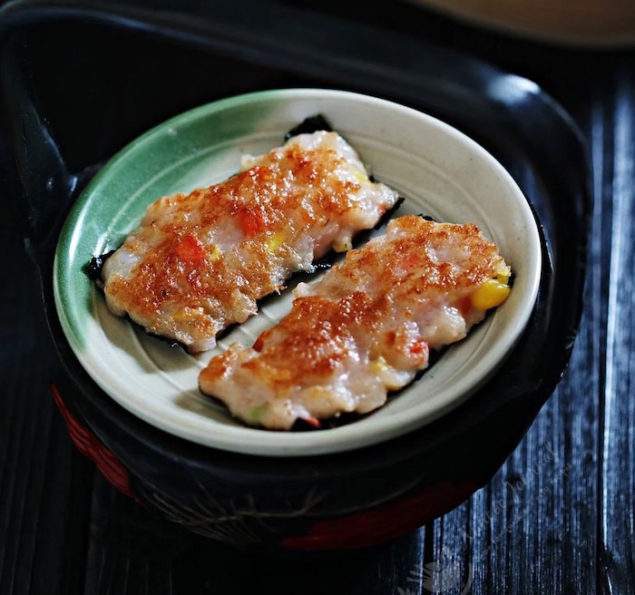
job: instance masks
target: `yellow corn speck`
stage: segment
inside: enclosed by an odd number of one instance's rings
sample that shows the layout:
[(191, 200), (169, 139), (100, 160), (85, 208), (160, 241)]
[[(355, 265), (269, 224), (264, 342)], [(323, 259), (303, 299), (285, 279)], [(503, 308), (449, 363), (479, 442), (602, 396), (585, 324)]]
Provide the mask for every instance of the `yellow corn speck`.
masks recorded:
[(285, 236), (283, 232), (277, 232), (270, 236), (266, 243), (266, 248), (268, 252), (272, 253), (278, 250), (284, 242)]
[(354, 176), (361, 182), (363, 183), (367, 183), (369, 180), (368, 176), (363, 173), (359, 171), (355, 171), (357, 172), (354, 172)]
[(510, 292), (510, 287), (506, 284), (502, 283), (495, 279), (488, 279), (471, 294), (471, 301), (473, 306), (481, 310), (487, 310), (501, 305), (507, 298)]
[(218, 259), (221, 255), (221, 251), (219, 247), (215, 245), (213, 245), (210, 252), (208, 254), (208, 260), (213, 262), (214, 261)]
[(351, 238), (345, 238), (334, 241), (332, 246), (334, 251), (339, 253), (349, 251), (352, 247), (352, 242)]
[(496, 280), (500, 283), (507, 285), (511, 276), (511, 268), (508, 266), (503, 266), (497, 270), (496, 275)]
[(387, 390), (396, 390), (404, 386), (407, 381), (403, 376), (403, 373), (398, 372), (394, 367), (387, 362), (383, 356), (379, 356), (376, 358), (371, 360), (369, 363), (370, 370), (376, 374), (384, 385)]
[(173, 321), (180, 323), (191, 323), (201, 319), (204, 315), (204, 311), (201, 307), (195, 308), (189, 307), (187, 306), (180, 309), (173, 314)]
[(370, 362), (370, 367), (372, 371), (378, 374), (381, 374), (389, 370), (389, 367), (384, 357), (380, 356)]
[(186, 322), (190, 317), (189, 308), (186, 307), (181, 309), (174, 313), (173, 318), (174, 321), (180, 323)]

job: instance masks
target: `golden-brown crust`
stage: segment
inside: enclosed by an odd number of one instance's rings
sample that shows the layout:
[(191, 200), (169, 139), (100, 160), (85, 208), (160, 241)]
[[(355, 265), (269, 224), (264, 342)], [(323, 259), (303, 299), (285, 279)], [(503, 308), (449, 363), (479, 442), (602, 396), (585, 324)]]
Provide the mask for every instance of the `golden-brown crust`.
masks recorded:
[[(412, 216), (405, 216), (389, 223), (389, 231), (397, 235), (380, 242), (372, 242), (357, 250), (350, 251), (343, 262), (332, 269), (321, 283), (311, 289), (316, 294), (295, 298), (291, 312), (275, 326), (261, 334), (252, 350), (241, 350), (245, 358), (237, 363), (234, 352), (215, 357), (201, 374), (202, 384), (212, 386), (234, 366), (240, 367), (241, 375), (260, 385), (266, 385), (272, 394), (282, 398), (299, 388), (328, 384), (330, 378), (347, 365), (347, 361), (363, 352), (370, 361), (380, 356), (391, 365), (404, 370), (422, 369), (428, 362), (428, 344), (412, 326), (415, 310), (419, 317), (428, 309), (434, 312), (446, 304), (462, 313), (470, 293), (487, 279), (493, 277), (504, 262), (495, 245), (483, 237), (476, 225), (437, 224)], [(445, 260), (443, 250), (451, 251)]]
[[(221, 183), (185, 194), (164, 197), (149, 207), (141, 230), (160, 238), (149, 251), (144, 250), (141, 260), (133, 274), (125, 277), (116, 275), (106, 280), (105, 291), (111, 301), (153, 330), (152, 320), (168, 311), (198, 311), (202, 314), (187, 323), (200, 334), (213, 334), (221, 329), (236, 307), (236, 290), (253, 301), (278, 289), (271, 276), (277, 257), (266, 250), (266, 242), (277, 233), (283, 233), (287, 244), (304, 232), (308, 224), (323, 224), (356, 206), (352, 195), (361, 188), (357, 183), (340, 179), (332, 173), (345, 161), (334, 149), (322, 145), (311, 151), (292, 144), (269, 153), (259, 164)], [(218, 247), (205, 240), (207, 230), (228, 220), (238, 227), (243, 236), (242, 242), (245, 258), (228, 267), (223, 255), (217, 255)], [(125, 248), (138, 254), (143, 247), (137, 232), (128, 238)], [(169, 218), (162, 216), (167, 210)]]
[(317, 296), (295, 299), (292, 312), (275, 327), (263, 333), (260, 338), (264, 345), (258, 357), (248, 360), (242, 364), (243, 368), (267, 383), (274, 385), (276, 392), (282, 394), (297, 385), (324, 379), (345, 363), (350, 354), (356, 328), (361, 324), (368, 323), (372, 304), (365, 294), (357, 292), (337, 302)]
[[(405, 216), (394, 222), (406, 233), (390, 243), (390, 249), (386, 250), (384, 246), (368, 246), (349, 252), (345, 262), (338, 269), (339, 275), (354, 284), (372, 275), (375, 291), (389, 292), (396, 299), (426, 294), (430, 296), (477, 285), (494, 274), (501, 261), (496, 245), (484, 238), (475, 224), (470, 223), (463, 225), (437, 224), (415, 216)], [(434, 254), (453, 246), (459, 246), (467, 253), (460, 268), (449, 262), (438, 262)], [(416, 271), (415, 276), (407, 273), (411, 270)]]

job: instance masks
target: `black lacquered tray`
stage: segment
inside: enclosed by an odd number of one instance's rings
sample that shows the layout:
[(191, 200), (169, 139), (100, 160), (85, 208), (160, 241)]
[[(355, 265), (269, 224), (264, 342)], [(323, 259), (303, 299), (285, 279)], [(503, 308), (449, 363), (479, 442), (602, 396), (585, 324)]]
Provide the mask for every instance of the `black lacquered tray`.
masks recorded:
[[(232, 543), (299, 549), (329, 549), (370, 545), (408, 531), (451, 509), (488, 480), (514, 448), (557, 383), (566, 365), (579, 320), (590, 207), (582, 142), (566, 114), (536, 84), (456, 53), (382, 30), (339, 23), (320, 23), (321, 16), (304, 20), (290, 9), (252, 4), (248, 20), (226, 3), (200, 10), (195, 4), (150, 11), (141, 4), (112, 3), (97, 9), (74, 3), (54, 5), (25, 2), (7, 6), (1, 22), (6, 45), (4, 69), (10, 76), (5, 95), (12, 131), (13, 154), (26, 157), (17, 160), (17, 178), (25, 200), (19, 206), (41, 275), (44, 305), (66, 376), (56, 379), (55, 395), (75, 440), (119, 489), (194, 531)], [(198, 446), (159, 431), (124, 411), (96, 387), (76, 361), (61, 332), (52, 299), (52, 258), (59, 227), (74, 198), (107, 157), (145, 128), (188, 107), (248, 90), (301, 86), (342, 88), (391, 99), (437, 116), (474, 137), (507, 167), (527, 196), (543, 228), (543, 272), (537, 306), (523, 338), (494, 378), (457, 410), (421, 430), (380, 445), (335, 456), (280, 460), (232, 454)], [(388, 54), (371, 40), (379, 34), (392, 51)], [(81, 44), (84, 59), (68, 59)]]

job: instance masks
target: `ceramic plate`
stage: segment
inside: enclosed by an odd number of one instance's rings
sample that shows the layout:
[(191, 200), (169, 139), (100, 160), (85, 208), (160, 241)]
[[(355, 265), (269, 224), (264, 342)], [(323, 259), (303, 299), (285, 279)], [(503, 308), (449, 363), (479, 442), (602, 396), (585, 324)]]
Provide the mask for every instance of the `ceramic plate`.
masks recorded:
[[(479, 145), (455, 129), (431, 117), (398, 104), (348, 92), (302, 89), (253, 93), (208, 104), (175, 117), (138, 138), (109, 161), (78, 199), (61, 233), (54, 264), (54, 288), (57, 311), (65, 334), (81, 365), (107, 394), (138, 417), (172, 434), (203, 444), (226, 450), (259, 455), (295, 456), (343, 451), (383, 441), (420, 427), (460, 404), (488, 378), (509, 353), (527, 323), (535, 301), (540, 275), (540, 240), (534, 217), (520, 189), (500, 164)], [(245, 427), (231, 417), (224, 407), (203, 397), (197, 389), (197, 375), (211, 357), (235, 340), (247, 344), (291, 310), (293, 282), (283, 295), (267, 301), (261, 312), (220, 340), (215, 350), (194, 356), (150, 336), (129, 321), (113, 316), (83, 270), (90, 258), (119, 246), (126, 235), (138, 225), (147, 205), (159, 197), (219, 182), (238, 171), (242, 153), (259, 154), (283, 143), (284, 133), (308, 116), (321, 112), (356, 149), (377, 178), (393, 187), (406, 199), (396, 215), (422, 212), (445, 222), (475, 222), (487, 237), (495, 241), (517, 276), (509, 299), (462, 343), (451, 347), (430, 370), (381, 409), (348, 425), (312, 432), (284, 433)]]

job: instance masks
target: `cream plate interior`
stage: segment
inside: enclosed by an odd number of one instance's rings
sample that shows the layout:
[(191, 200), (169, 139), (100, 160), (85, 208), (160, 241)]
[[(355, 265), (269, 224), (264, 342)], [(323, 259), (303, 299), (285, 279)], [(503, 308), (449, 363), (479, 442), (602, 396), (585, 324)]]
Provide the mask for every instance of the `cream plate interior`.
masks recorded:
[[(130, 144), (107, 164), (79, 198), (62, 232), (56, 254), (54, 277), (56, 304), (62, 327), (79, 361), (98, 385), (118, 403), (142, 419), (170, 433), (215, 448), (257, 455), (290, 456), (329, 453), (370, 445), (414, 430), (460, 404), (487, 379), (510, 351), (528, 321), (536, 296), (541, 268), (539, 237), (534, 218), (522, 193), (503, 167), (479, 145), (453, 128), (429, 116), (394, 103), (352, 93), (321, 90), (286, 90), (249, 94), (202, 106), (160, 125)], [(130, 322), (113, 316), (82, 270), (89, 258), (118, 246), (128, 232), (136, 227), (147, 204), (161, 196), (221, 181), (238, 171), (242, 153), (260, 154), (282, 143), (283, 133), (308, 116), (321, 112), (356, 149), (378, 179), (395, 188), (406, 200), (396, 215), (423, 212), (445, 222), (476, 222), (487, 237), (495, 242), (517, 276), (509, 300), (461, 343), (450, 348), (424, 376), (377, 411), (350, 424), (333, 429), (294, 433), (247, 428), (232, 418), (224, 407), (199, 394), (196, 377), (210, 358), (235, 340), (250, 345), (261, 331), (273, 325), (290, 310), (294, 282), (282, 296), (269, 300), (257, 315), (219, 341), (217, 349), (194, 357), (146, 334)]]

